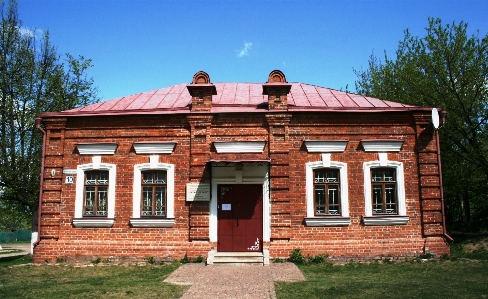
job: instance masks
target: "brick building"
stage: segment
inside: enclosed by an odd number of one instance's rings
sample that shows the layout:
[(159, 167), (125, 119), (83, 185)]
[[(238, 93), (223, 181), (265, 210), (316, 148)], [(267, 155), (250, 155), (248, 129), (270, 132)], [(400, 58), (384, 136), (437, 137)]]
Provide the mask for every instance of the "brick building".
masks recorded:
[(210, 264), (241, 256), (266, 264), (275, 257), (287, 257), (294, 248), (300, 248), (305, 255), (327, 254), (333, 260), (392, 258), (415, 256), (428, 252), (438, 255), (449, 253), (443, 212), (441, 168), (437, 134), (432, 119), (438, 128), (437, 109), (406, 105), (301, 83), (288, 83), (281, 71), (272, 71), (266, 83), (212, 83), (206, 72), (197, 72), (191, 84), (181, 84), (61, 112), (43, 113), (36, 121), (44, 136), (39, 215), (39, 233), (34, 252), (34, 262), (55, 261), (58, 257), (74, 261), (90, 260), (96, 257), (118, 260), (143, 260), (150, 257), (163, 260), (202, 256)]

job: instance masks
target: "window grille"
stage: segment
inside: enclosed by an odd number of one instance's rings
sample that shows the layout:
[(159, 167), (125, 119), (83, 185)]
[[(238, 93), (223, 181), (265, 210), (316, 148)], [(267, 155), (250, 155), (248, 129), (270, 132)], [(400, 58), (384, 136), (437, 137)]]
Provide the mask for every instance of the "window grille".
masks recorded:
[(151, 216), (166, 217), (166, 189), (167, 180), (165, 171), (143, 171), (142, 174), (142, 189), (141, 212), (141, 216)]
[(373, 214), (398, 214), (397, 199), (396, 176), (396, 169), (383, 168), (377, 168), (371, 170)]
[(315, 169), (314, 172), (314, 212), (315, 216), (334, 215), (341, 215), (340, 204), (340, 187), (339, 170), (335, 169)]
[(84, 210), (83, 214), (86, 216), (107, 216), (108, 188), (108, 171), (89, 171), (85, 173), (85, 177), (84, 192), (85, 196), (84, 205)]

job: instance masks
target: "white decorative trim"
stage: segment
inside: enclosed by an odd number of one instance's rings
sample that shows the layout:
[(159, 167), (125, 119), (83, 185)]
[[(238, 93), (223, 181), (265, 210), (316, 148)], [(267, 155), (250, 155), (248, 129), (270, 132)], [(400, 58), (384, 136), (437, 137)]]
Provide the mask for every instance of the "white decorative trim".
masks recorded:
[(140, 218), (136, 219), (131, 217), (130, 222), (131, 226), (134, 227), (173, 227), (175, 220), (174, 218), (168, 219), (170, 218), (160, 219), (148, 219)]
[(174, 218), (174, 174), (175, 168), (173, 164), (157, 163), (159, 157), (155, 156), (151, 156), (151, 163), (138, 164), (134, 165), (133, 197), (133, 212), (132, 219), (141, 219), (140, 213), (141, 207), (141, 172), (147, 170), (165, 170), (167, 179), (166, 186), (166, 218)]
[(114, 223), (114, 219), (104, 218), (74, 218), (72, 223), (74, 227), (81, 228), (86, 228), (105, 227), (112, 227)]
[(363, 221), (363, 224), (367, 226), (372, 226), (379, 225), (377, 226), (390, 225), (405, 225), (407, 224), (409, 220), (409, 216), (373, 216), (371, 217), (365, 216), (362, 217)]
[(306, 140), (304, 142), (308, 152), (344, 152), (348, 142), (347, 140)]
[[(100, 163), (98, 157), (93, 157), (94, 163), (85, 164), (77, 166), (76, 181), (75, 206), (75, 215), (74, 219), (83, 219), (84, 185), (85, 171), (96, 170), (105, 170), (109, 172), (109, 177), (107, 211), (107, 217), (103, 217), (104, 220), (114, 218), (115, 199), (116, 173), (116, 165), (114, 164)], [(94, 218), (85, 218), (90, 219), (93, 221)]]
[(76, 145), (78, 151), (80, 155), (113, 155), (115, 152), (117, 148), (118, 144), (116, 143), (80, 143)]
[(247, 248), (247, 250), (253, 250), (255, 251), (260, 249), (260, 242), (259, 238), (256, 238), (255, 244)]
[(92, 159), (92, 169), (94, 170), (98, 170), (100, 168), (101, 160), (101, 156), (93, 156)]
[(223, 142), (217, 141), (213, 143), (218, 154), (219, 153), (263, 153), (265, 145), (265, 141), (241, 141)]
[(331, 158), (331, 154), (327, 153), (323, 153), (325, 154), (321, 154), (322, 158), (322, 166), (325, 168), (329, 168), (330, 166)]
[(136, 154), (171, 154), (175, 148), (176, 142), (158, 142), (143, 141), (139, 142), (134, 142), (133, 145)]
[[(314, 198), (313, 181), (314, 179), (313, 174), (313, 170), (316, 169), (324, 168), (324, 161), (319, 161), (317, 162), (312, 162), (306, 163), (306, 200), (307, 218), (317, 218), (314, 214)], [(341, 214), (342, 218), (349, 217), (348, 194), (348, 186), (347, 167), (347, 163), (332, 161), (328, 161), (329, 167), (327, 168), (332, 168), (339, 169), (340, 182), (341, 198)]]
[(366, 152), (399, 152), (404, 142), (403, 140), (395, 140), (391, 139), (393, 140), (361, 140), (361, 143), (363, 147)]
[(384, 167), (387, 166), (388, 162), (388, 158), (387, 153), (378, 153), (378, 159), (380, 163), (380, 166)]
[(350, 221), (351, 221), (350, 217), (321, 217), (323, 218), (317, 217), (313, 217), (315, 218), (304, 218), (305, 225), (311, 227), (335, 226), (346, 226), (350, 225)]
[[(365, 208), (365, 217), (373, 217), (372, 209), (371, 186), (371, 168), (375, 168), (384, 167), (394, 168), (396, 171), (398, 210), (398, 216), (406, 216), (406, 209), (405, 188), (403, 164), (402, 162), (390, 161), (381, 162), (379, 161), (373, 161), (369, 162), (365, 162), (363, 165), (364, 188)], [(376, 217), (382, 217), (380, 216), (373, 216)]]

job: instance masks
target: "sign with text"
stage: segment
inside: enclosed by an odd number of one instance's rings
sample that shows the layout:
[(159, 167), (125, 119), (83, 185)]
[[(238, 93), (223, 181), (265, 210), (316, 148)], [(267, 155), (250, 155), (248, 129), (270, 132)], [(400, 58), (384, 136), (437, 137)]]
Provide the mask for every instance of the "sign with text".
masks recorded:
[(210, 201), (210, 184), (206, 183), (188, 183), (186, 186), (186, 200), (189, 201)]

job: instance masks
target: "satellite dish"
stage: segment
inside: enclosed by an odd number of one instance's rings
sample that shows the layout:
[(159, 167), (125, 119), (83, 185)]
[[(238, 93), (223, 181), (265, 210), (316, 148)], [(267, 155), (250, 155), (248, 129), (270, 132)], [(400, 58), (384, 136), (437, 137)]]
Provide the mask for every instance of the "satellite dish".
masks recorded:
[(431, 121), (433, 125), (436, 130), (439, 128), (439, 114), (437, 109), (433, 107), (431, 117)]

